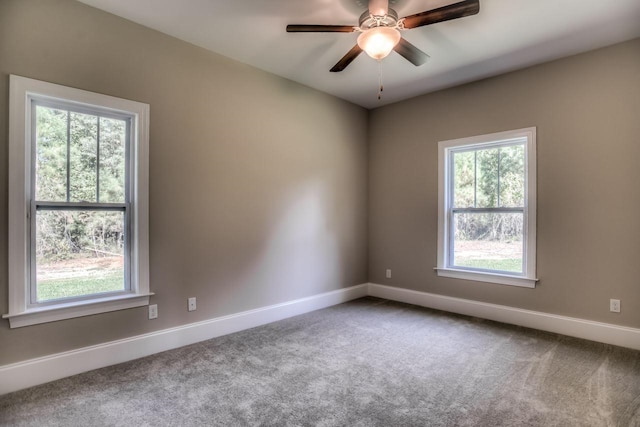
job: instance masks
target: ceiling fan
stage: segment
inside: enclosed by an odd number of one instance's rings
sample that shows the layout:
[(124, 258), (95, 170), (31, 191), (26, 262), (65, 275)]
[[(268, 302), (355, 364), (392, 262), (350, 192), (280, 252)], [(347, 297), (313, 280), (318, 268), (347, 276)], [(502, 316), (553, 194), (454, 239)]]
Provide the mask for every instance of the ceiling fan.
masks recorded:
[(399, 19), (397, 13), (389, 7), (389, 0), (369, 0), (368, 10), (359, 17), (359, 26), (329, 25), (287, 25), (286, 32), (360, 32), (356, 45), (341, 59), (331, 68), (331, 72), (341, 72), (359, 55), (364, 51), (374, 59), (381, 60), (394, 50), (414, 65), (419, 66), (425, 63), (429, 56), (401, 36), (400, 31), (477, 14), (479, 10), (479, 0), (465, 0), (449, 5), (415, 14)]

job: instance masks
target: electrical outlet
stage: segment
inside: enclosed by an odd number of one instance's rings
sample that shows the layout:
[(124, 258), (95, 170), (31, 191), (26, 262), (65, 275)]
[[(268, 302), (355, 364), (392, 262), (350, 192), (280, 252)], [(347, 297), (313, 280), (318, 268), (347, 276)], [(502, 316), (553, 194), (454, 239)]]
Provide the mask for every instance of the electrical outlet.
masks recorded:
[(392, 277), (392, 273), (391, 269), (386, 269), (386, 278), (389, 279)]
[(195, 311), (196, 309), (196, 297), (192, 297), (188, 298), (188, 311)]
[(619, 313), (621, 310), (621, 304), (620, 300), (616, 299), (610, 299), (610, 311), (613, 312)]
[(148, 306), (148, 318), (151, 319), (156, 319), (158, 316), (158, 309), (157, 304), (153, 304)]

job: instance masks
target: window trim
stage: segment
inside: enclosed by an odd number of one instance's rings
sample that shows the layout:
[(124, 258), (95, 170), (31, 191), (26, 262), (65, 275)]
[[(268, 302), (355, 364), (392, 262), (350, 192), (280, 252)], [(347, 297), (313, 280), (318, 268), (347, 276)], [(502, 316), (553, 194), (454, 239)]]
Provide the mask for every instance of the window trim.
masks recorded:
[[(436, 269), (438, 276), (516, 286), (534, 288), (537, 281), (536, 274), (536, 162), (536, 127), (530, 127), (521, 129), (443, 141), (438, 142), (438, 222), (437, 265)], [(462, 269), (447, 267), (448, 263), (450, 247), (449, 216), (451, 194), (448, 190), (450, 186), (450, 152), (459, 151), (461, 147), (486, 146), (499, 146), (513, 140), (526, 138), (525, 149), (526, 156), (525, 167), (525, 177), (526, 181), (525, 190), (524, 227), (526, 239), (524, 259), (525, 270), (522, 275), (516, 274), (512, 275), (502, 272), (483, 271)]]
[[(1, 317), (9, 319), (12, 328), (148, 305), (151, 293), (149, 289), (148, 232), (148, 147), (149, 105), (137, 102), (18, 76), (10, 75), (9, 134), (9, 193), (8, 204), (9, 228), (8, 232), (9, 254), (9, 312)], [(29, 294), (31, 267), (31, 253), (30, 218), (32, 185), (32, 148), (31, 103), (33, 99), (58, 102), (132, 116), (129, 166), (130, 170), (131, 211), (130, 216), (131, 229), (130, 242), (131, 287), (129, 292), (116, 295), (108, 295), (80, 301), (64, 301), (44, 306), (30, 307)]]

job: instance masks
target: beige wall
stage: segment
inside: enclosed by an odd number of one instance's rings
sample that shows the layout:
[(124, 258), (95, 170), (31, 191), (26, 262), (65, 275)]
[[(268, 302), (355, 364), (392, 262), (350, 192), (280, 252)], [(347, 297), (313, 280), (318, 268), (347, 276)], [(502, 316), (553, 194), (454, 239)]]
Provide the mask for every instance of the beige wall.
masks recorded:
[[(0, 0), (0, 242), (0, 310), (7, 313), (7, 226), (8, 82), (10, 73), (130, 99), (150, 104), (150, 265), (152, 300), (159, 308), (159, 319), (147, 321), (146, 307), (10, 330), (6, 320), (0, 321), (0, 365), (299, 298), (367, 282), (367, 218), (367, 111), (328, 95), (241, 64), (84, 5), (69, 0)], [(198, 297), (198, 310), (188, 314), (186, 301), (188, 296)]]
[[(372, 111), (370, 115), (369, 183), (370, 188), (369, 281), (377, 283), (640, 328), (640, 39), (625, 43), (409, 100)], [(436, 277), (435, 273), (437, 246), (437, 141), (521, 128), (537, 126), (538, 196), (538, 287), (530, 289)], [(609, 313), (609, 298), (621, 298), (622, 314)], [(385, 279), (385, 268), (392, 268), (393, 279)]]

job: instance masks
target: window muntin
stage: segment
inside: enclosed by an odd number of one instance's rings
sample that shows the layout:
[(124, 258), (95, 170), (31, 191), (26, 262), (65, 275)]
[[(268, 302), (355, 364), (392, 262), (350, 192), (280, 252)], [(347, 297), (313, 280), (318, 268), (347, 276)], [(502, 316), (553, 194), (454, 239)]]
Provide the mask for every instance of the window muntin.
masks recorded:
[(535, 193), (535, 127), (487, 135), (439, 142), (439, 204), (438, 227), (438, 262), (436, 270), (442, 276), (530, 287), (535, 286)]
[[(1, 317), (9, 319), (12, 328), (148, 305), (149, 301), (148, 238), (148, 128), (149, 108), (146, 104), (12, 75), (10, 79), (9, 122), (9, 196), (8, 201), (9, 231), (9, 312)], [(99, 262), (85, 264), (79, 271), (105, 274), (89, 288), (72, 286), (60, 278), (60, 272), (43, 262), (57, 251), (46, 252), (47, 245), (68, 245), (70, 231), (75, 232), (74, 254), (91, 251)], [(56, 225), (68, 229), (56, 239), (46, 238)], [(38, 290), (38, 280), (42, 281), (42, 288)], [(63, 273), (74, 273), (68, 267)], [(103, 254), (110, 258), (106, 264)]]

